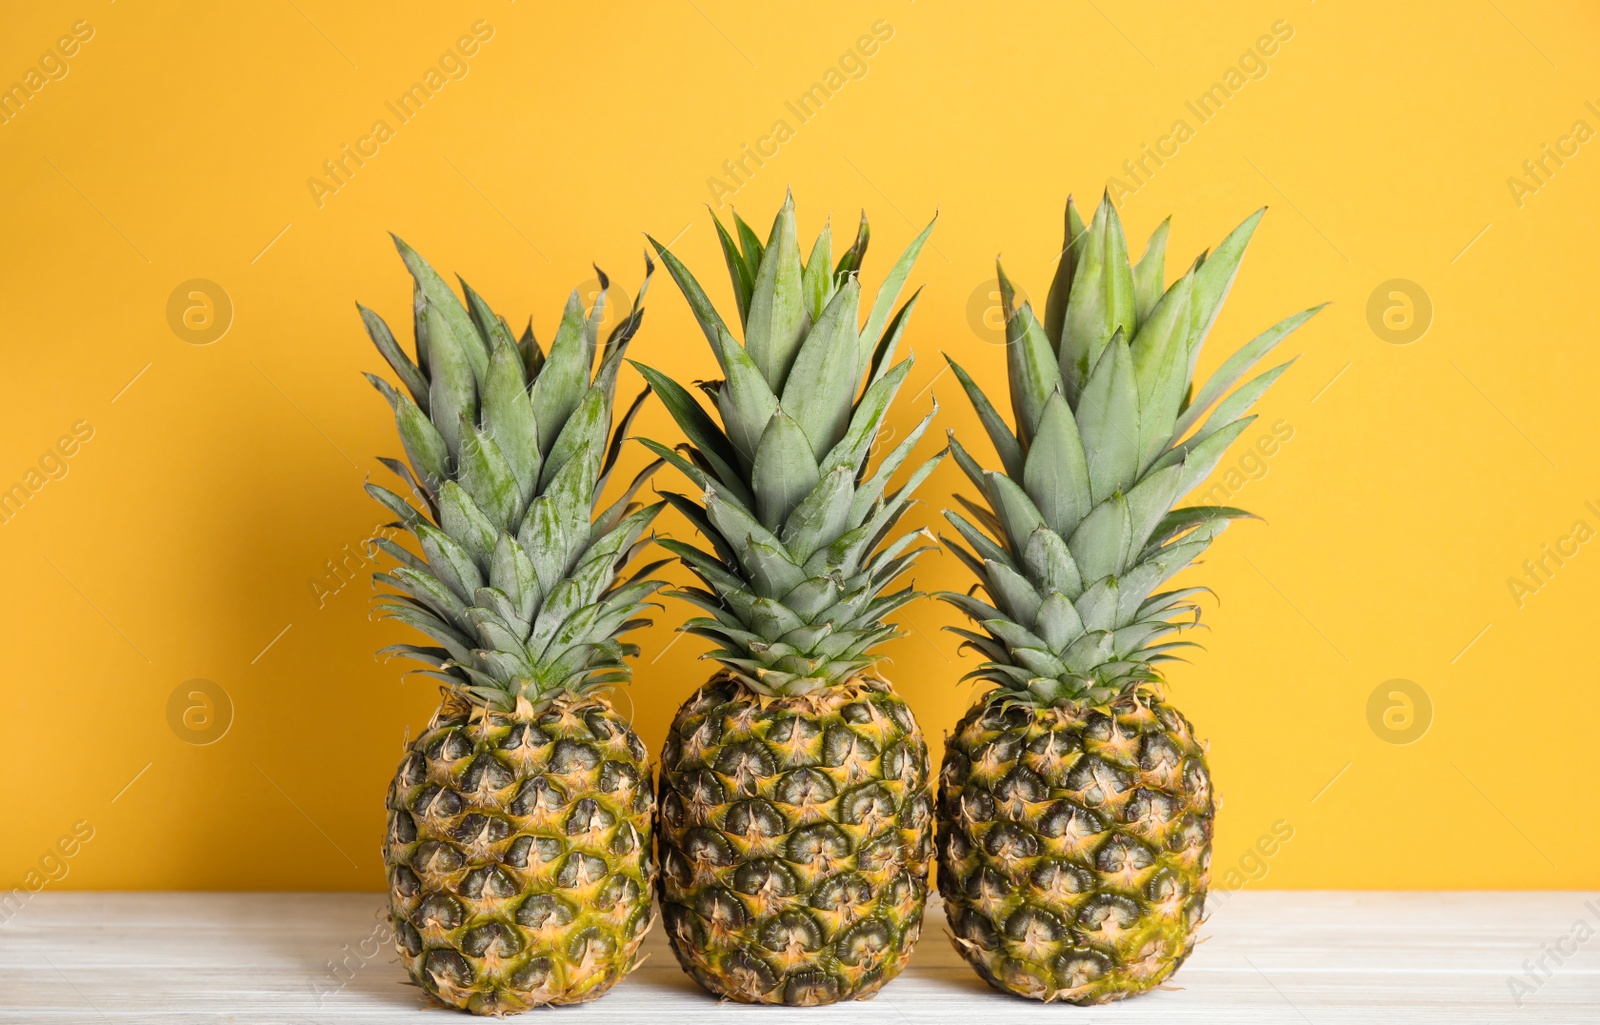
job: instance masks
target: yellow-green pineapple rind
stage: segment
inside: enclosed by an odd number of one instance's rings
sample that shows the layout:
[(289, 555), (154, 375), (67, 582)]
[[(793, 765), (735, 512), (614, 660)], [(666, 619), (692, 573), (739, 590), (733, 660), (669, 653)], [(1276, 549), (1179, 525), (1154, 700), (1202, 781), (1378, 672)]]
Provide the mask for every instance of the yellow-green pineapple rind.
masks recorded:
[(650, 768), (643, 743), (603, 697), (560, 697), (540, 712), (524, 701), (511, 713), (473, 705), (450, 691), (427, 730), (410, 744), (387, 796), (389, 823), (384, 853), (397, 951), (411, 980), (444, 1003), (479, 1014), (503, 1015), (538, 1006), (578, 1003), (598, 998), (633, 969), (639, 945), (652, 923), (650, 899), (653, 800)]
[(909, 708), (883, 680), (865, 677), (800, 696), (770, 697), (757, 694), (736, 680), (721, 676), (699, 690), (677, 713), (664, 748), (660, 784), (660, 899), (670, 941), (683, 968), (711, 993), (740, 1002), (810, 1005), (870, 997), (904, 968), (920, 932), (932, 854), (932, 799), (927, 748)]
[(1192, 952), (1207, 890), (1214, 806), (1207, 762), (1187, 720), (1148, 687), (1101, 708), (1041, 707), (998, 700), (970, 708), (947, 741), (937, 812), (939, 879), (955, 947), (986, 981), (1000, 990), (1028, 998), (1088, 1005), (1123, 999), (1159, 986)]

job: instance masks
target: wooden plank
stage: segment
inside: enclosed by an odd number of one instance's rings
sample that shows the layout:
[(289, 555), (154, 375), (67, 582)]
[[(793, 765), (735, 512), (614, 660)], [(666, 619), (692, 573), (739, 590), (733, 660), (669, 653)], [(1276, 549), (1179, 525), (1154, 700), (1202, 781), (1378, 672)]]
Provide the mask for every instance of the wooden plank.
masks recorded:
[[(1552, 892), (1483, 893), (1245, 892), (1215, 904), (1200, 947), (1177, 977), (1178, 987), (1128, 1002), (1084, 1011), (1008, 998), (984, 985), (946, 943), (942, 913), (933, 907), (912, 965), (874, 1001), (808, 1009), (750, 1008), (711, 1000), (680, 972), (658, 927), (647, 940), (648, 962), (596, 1004), (560, 1011), (561, 1022), (672, 1023), (741, 1022), (783, 1023), (1036, 1021), (1341, 1025), (1348, 1023), (1592, 1023), (1600, 1021), (1600, 894)], [(380, 937), (383, 897), (369, 894), (45, 893), (38, 894), (0, 926), (0, 1022), (38, 1023), (323, 1025), (451, 1020), (425, 1005)], [(1535, 968), (1533, 984), (1525, 968), (1543, 956), (1548, 974)], [(1518, 1007), (1509, 979), (1526, 982)]]

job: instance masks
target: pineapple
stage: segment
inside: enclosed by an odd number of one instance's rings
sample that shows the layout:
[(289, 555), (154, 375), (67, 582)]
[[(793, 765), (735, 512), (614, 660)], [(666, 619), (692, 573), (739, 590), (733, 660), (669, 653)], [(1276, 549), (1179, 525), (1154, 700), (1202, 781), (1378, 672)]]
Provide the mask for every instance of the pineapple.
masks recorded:
[(738, 243), (717, 223), (745, 336), (741, 347), (689, 271), (662, 245), (655, 246), (712, 345), (725, 379), (699, 385), (720, 415), (720, 427), (687, 390), (656, 370), (640, 368), (689, 441), (678, 449), (645, 442), (692, 481), (700, 495), (663, 494), (704, 535), (710, 550), (671, 540), (660, 541), (706, 584), (673, 592), (702, 610), (684, 629), (712, 641), (719, 671), (679, 709), (663, 749), (659, 798), (660, 898), (670, 941), (681, 966), (709, 992), (741, 1002), (809, 1005), (868, 998), (902, 970), (919, 935), (932, 857), (932, 794), (927, 749), (911, 710), (878, 673), (879, 645), (899, 632), (883, 618), (919, 596), (909, 588), (887, 590), (926, 548), (920, 530), (892, 535), (913, 494), (942, 456), (923, 462), (897, 491), (886, 487), (932, 421), (927, 417), (867, 473), (874, 439), (913, 361), (894, 361), (917, 296), (893, 309), (931, 223), (895, 264), (861, 327), (858, 271), (868, 240), (867, 220), (835, 267), (830, 229), (824, 229), (802, 265), (791, 196), (785, 202), (765, 243), (735, 214)]
[(443, 702), (426, 730), (408, 746), (387, 796), (388, 826), (384, 852), (397, 950), (411, 980), (444, 1003), (484, 1015), (595, 999), (631, 971), (651, 921), (653, 780), (644, 745), (604, 696), (604, 687), (629, 679), (624, 657), (638, 650), (618, 637), (641, 625), (645, 599), (661, 586), (650, 565), (623, 580), (624, 567), (653, 539), (643, 535), (661, 507), (632, 500), (659, 461), (646, 468), (612, 505), (597, 507), (643, 393), (612, 430), (616, 375), (643, 314), (639, 302), (599, 346), (604, 291), (587, 317), (574, 291), (547, 356), (527, 329), (519, 340), (464, 281), (465, 306), (426, 261), (395, 239), (415, 284), (416, 363), (403, 351), (379, 316), (360, 307), (369, 334), (407, 390), (366, 375), (392, 406), (409, 464), (384, 459), (409, 496), (369, 483), (366, 489), (415, 537), (421, 557), (387, 538), (374, 542), (399, 564), (374, 578), (387, 589), (377, 609), (431, 637), (436, 646), (401, 644), (384, 650), (426, 663), (422, 674), (442, 680)]
[(1196, 394), (1192, 384), (1199, 350), (1221, 307), (1261, 213), (1255, 213), (1165, 291), (1162, 287), (1168, 224), (1159, 226), (1139, 263), (1131, 266), (1118, 216), (1108, 196), (1087, 228), (1069, 199), (1065, 243), (1041, 324), (1000, 270), (1014, 431), (963, 369), (951, 363), (998, 454), (1001, 470), (987, 471), (952, 437), (951, 452), (984, 500), (945, 514), (961, 539), (941, 539), (974, 573), (984, 594), (940, 594), (982, 629), (954, 631), (986, 660), (970, 676), (994, 685), (956, 725), (942, 763), (937, 810), (939, 882), (957, 950), (996, 988), (1026, 997), (1091, 1005), (1135, 995), (1163, 983), (1191, 952), (1207, 889), (1214, 805), (1205, 753), (1187, 720), (1165, 699), (1158, 667), (1190, 643), (1173, 639), (1203, 587), (1159, 588), (1202, 553), (1231, 520), (1249, 514), (1229, 506), (1173, 507), (1209, 475), (1229, 446), (1254, 419), (1246, 411), (1290, 364), (1281, 364), (1229, 390), (1317, 307), (1285, 319), (1234, 353)]

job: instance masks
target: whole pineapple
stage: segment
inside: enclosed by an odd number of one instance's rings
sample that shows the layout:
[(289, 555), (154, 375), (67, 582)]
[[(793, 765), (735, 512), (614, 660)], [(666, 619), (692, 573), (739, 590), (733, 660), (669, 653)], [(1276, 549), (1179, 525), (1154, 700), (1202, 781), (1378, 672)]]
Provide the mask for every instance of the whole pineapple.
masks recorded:
[(438, 646), (397, 645), (384, 650), (427, 663), (422, 674), (442, 680), (443, 702), (427, 729), (409, 745), (389, 791), (385, 858), (397, 949), (410, 978), (440, 1001), (481, 1015), (595, 999), (631, 971), (651, 918), (653, 782), (645, 748), (602, 693), (630, 675), (623, 657), (638, 650), (618, 637), (642, 624), (643, 603), (660, 585), (647, 566), (625, 581), (620, 572), (652, 538), (641, 536), (662, 506), (639, 507), (632, 499), (659, 461), (646, 469), (615, 503), (596, 508), (640, 398), (612, 430), (616, 375), (643, 314), (639, 302), (599, 346), (604, 291), (587, 317), (573, 292), (547, 356), (527, 329), (519, 341), (465, 282), (466, 307), (414, 250), (395, 239), (415, 282), (416, 362), (403, 352), (380, 317), (361, 307), (369, 334), (410, 394), (366, 375), (392, 405), (409, 465), (384, 459), (411, 497), (368, 483), (367, 490), (415, 537), (421, 556), (387, 538), (376, 541), (399, 565), (374, 579), (395, 592), (381, 595), (380, 612), (427, 633)]
[(984, 594), (940, 594), (982, 628), (954, 631), (986, 659), (972, 675), (995, 685), (957, 724), (942, 764), (937, 812), (939, 881), (957, 949), (992, 986), (1022, 996), (1092, 1005), (1141, 993), (1168, 979), (1192, 949), (1207, 890), (1214, 804), (1204, 751), (1184, 717), (1165, 701), (1157, 667), (1189, 643), (1172, 639), (1202, 588), (1158, 589), (1196, 558), (1241, 510), (1222, 506), (1173, 507), (1210, 474), (1228, 447), (1254, 418), (1245, 412), (1290, 364), (1284, 363), (1225, 393), (1316, 308), (1290, 317), (1238, 350), (1196, 394), (1191, 384), (1200, 348), (1228, 292), (1260, 211), (1163, 291), (1167, 223), (1157, 228), (1141, 261), (1132, 266), (1115, 209), (1107, 197), (1086, 229), (1069, 199), (1065, 244), (1041, 324), (1000, 271), (1014, 431), (959, 365), (953, 367), (998, 454), (1002, 469), (987, 472), (952, 438), (951, 451), (984, 500), (945, 514), (962, 540), (942, 539), (975, 574)]
[(932, 225), (915, 240), (894, 267), (861, 327), (857, 272), (869, 238), (865, 217), (854, 243), (834, 267), (827, 227), (802, 265), (791, 198), (786, 200), (765, 243), (736, 215), (738, 243), (717, 223), (745, 335), (741, 348), (688, 270), (659, 242), (656, 250), (684, 293), (717, 356), (724, 380), (699, 385), (720, 415), (720, 427), (685, 388), (655, 370), (640, 368), (689, 441), (679, 450), (645, 442), (696, 484), (700, 498), (663, 494), (704, 536), (711, 550), (663, 540), (707, 586), (673, 592), (704, 610), (684, 628), (713, 641), (721, 670), (680, 708), (663, 749), (659, 802), (660, 896), (670, 940), (682, 967), (708, 991), (737, 1001), (805, 1005), (869, 997), (902, 970), (919, 935), (931, 860), (932, 799), (926, 745), (909, 708), (876, 673), (877, 646), (898, 633), (883, 617), (918, 596), (910, 588), (886, 591), (922, 551), (919, 531), (890, 535), (940, 456), (923, 463), (892, 493), (886, 486), (931, 422), (931, 414), (868, 472), (869, 455), (888, 407), (912, 365), (894, 358), (916, 297), (894, 312), (894, 303)]

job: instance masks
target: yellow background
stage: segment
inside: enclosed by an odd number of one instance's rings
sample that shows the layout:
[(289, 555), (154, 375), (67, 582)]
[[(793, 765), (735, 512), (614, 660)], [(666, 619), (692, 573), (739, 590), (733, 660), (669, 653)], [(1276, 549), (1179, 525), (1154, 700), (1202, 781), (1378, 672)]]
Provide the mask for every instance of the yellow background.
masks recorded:
[[(842, 231), (865, 205), (874, 225), (868, 288), (936, 208), (941, 221), (912, 281), (928, 285), (909, 337), (919, 360), (893, 421), (903, 431), (936, 395), (947, 426), (988, 452), (938, 353), (950, 351), (1003, 396), (1002, 350), (973, 329), (968, 306), (1002, 252), (1015, 279), (1043, 296), (1069, 190), (1090, 203), (1128, 159), (1186, 117), (1195, 136), (1121, 207), (1135, 246), (1172, 213), (1171, 274), (1261, 204), (1271, 205), (1201, 369), (1273, 321), (1324, 299), (1335, 304), (1286, 344), (1301, 359), (1268, 396), (1247, 442), (1281, 418), (1295, 433), (1233, 498), (1269, 521), (1236, 525), (1189, 578), (1215, 587), (1201, 654), (1172, 673), (1174, 695), (1209, 740), (1224, 807), (1217, 835), (1218, 872), (1245, 864), (1261, 887), (1600, 887), (1600, 807), (1591, 783), (1599, 708), (1592, 645), (1600, 556), (1584, 545), (1518, 606), (1507, 580), (1599, 506), (1594, 288), (1600, 277), (1600, 143), (1590, 142), (1518, 206), (1506, 181), (1581, 119), (1600, 129), (1600, 11), (1582, 3), (1435, 3), (1039, 4), (1005, 9), (937, 3), (750, 5), (708, 0), (626, 5), (603, 16), (529, 2), (391, 5), (298, 1), (199, 6), (134, 2), (14, 7), (0, 46), (0, 86), (20, 77), (80, 18), (95, 29), (69, 66), (0, 128), (4, 377), (0, 486), (20, 480), (79, 419), (95, 433), (0, 531), (5, 649), (0, 767), (9, 796), (0, 843), (0, 885), (9, 890), (79, 821), (93, 829), (53, 888), (380, 889), (381, 796), (407, 733), (427, 721), (435, 690), (371, 656), (405, 631), (367, 619), (370, 565), (320, 605), (314, 586), (383, 519), (359, 485), (397, 445), (388, 411), (358, 373), (380, 368), (352, 302), (371, 304), (408, 337), (409, 284), (384, 232), (398, 231), (443, 271), (460, 271), (509, 318), (550, 335), (565, 293), (602, 266), (632, 295), (645, 231), (670, 240), (724, 303), (729, 293), (704, 205), (723, 163), (785, 118), (795, 133), (734, 197), (761, 232), (792, 183), (807, 241), (830, 212)], [(911, 609), (891, 670), (935, 746), (972, 696), (944, 608), (930, 600)], [(635, 684), (620, 700), (654, 748), (674, 707), (707, 675), (692, 637), (667, 647), (685, 608), (674, 603), (647, 634)], [(633, 354), (685, 376), (711, 376), (712, 362), (681, 298), (662, 274)], [(1430, 330), (1409, 346), (1380, 340), (1366, 317), (1370, 293), (1396, 277), (1417, 282), (1434, 304)], [(195, 277), (219, 283), (235, 308), (226, 336), (197, 347), (168, 327), (168, 295)], [(1413, 680), (1432, 700), (1430, 730), (1411, 745), (1390, 744), (1368, 721), (1368, 695), (1391, 679)], [(230, 731), (205, 747), (168, 725), (168, 695), (195, 677), (217, 682), (234, 703)], [(399, 126), (385, 108), (481, 18), (495, 33), (413, 120)], [(894, 35), (804, 126), (785, 109), (881, 18)], [(1294, 34), (1209, 123), (1185, 111), (1281, 18)], [(381, 118), (396, 135), (319, 208), (306, 181)], [(929, 556), (916, 576), (924, 589), (968, 586), (958, 562)], [(926, 488), (925, 523), (958, 482), (949, 465)], [(1282, 819), (1294, 835), (1258, 864), (1247, 852)], [(656, 406), (643, 429), (671, 430)]]

